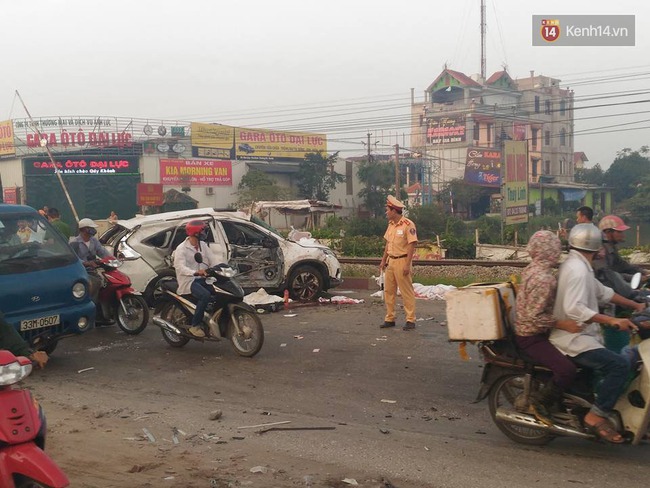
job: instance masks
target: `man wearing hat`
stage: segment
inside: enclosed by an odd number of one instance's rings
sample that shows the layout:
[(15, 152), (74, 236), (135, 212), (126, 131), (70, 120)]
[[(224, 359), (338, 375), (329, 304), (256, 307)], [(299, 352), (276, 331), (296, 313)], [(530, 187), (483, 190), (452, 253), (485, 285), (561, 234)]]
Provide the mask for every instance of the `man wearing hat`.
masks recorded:
[(72, 247), (87, 270), (89, 275), (89, 292), (92, 299), (97, 305), (98, 301), (98, 296), (102, 283), (102, 279), (95, 269), (98, 265), (94, 262), (97, 257), (102, 258), (109, 256), (110, 254), (103, 246), (95, 236), (97, 233), (97, 225), (92, 219), (84, 218), (78, 222), (79, 235), (70, 241), (70, 246)]
[(597, 226), (603, 232), (603, 247), (593, 260), (593, 267), (596, 273), (596, 276), (608, 286), (612, 287), (618, 293), (628, 298), (634, 298), (637, 294), (627, 283), (633, 274), (637, 272), (641, 272), (645, 280), (648, 278), (647, 271), (641, 267), (633, 265), (620, 256), (618, 248), (619, 243), (625, 242), (625, 231), (630, 229), (619, 216), (613, 215), (609, 215), (602, 218)]
[(417, 240), (417, 232), (414, 223), (410, 220), (402, 216), (404, 204), (393, 196), (389, 194), (386, 204), (386, 215), (389, 222), (384, 237), (386, 244), (380, 265), (380, 272), (384, 272), (384, 292), (386, 311), (385, 322), (379, 327), (386, 328), (395, 327), (395, 305), (398, 287), (401, 293), (406, 317), (406, 323), (402, 330), (411, 330), (415, 328), (415, 297), (413, 287), (411, 270), (413, 257)]

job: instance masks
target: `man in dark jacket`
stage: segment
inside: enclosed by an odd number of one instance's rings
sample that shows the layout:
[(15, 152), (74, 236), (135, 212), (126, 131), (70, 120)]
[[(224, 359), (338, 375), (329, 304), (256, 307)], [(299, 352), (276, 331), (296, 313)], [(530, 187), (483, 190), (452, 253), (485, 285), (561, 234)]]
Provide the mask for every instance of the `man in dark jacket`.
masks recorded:
[(37, 364), (41, 369), (45, 366), (49, 359), (47, 354), (43, 351), (32, 351), (27, 343), (23, 339), (13, 326), (4, 319), (4, 315), (0, 311), (0, 349), (8, 350), (16, 356), (23, 356), (27, 357)]
[(630, 228), (624, 222), (621, 218), (615, 215), (609, 215), (602, 218), (598, 225), (603, 234), (603, 247), (596, 256), (593, 261), (593, 268), (599, 280), (611, 287), (618, 293), (626, 297), (633, 299), (639, 294), (629, 286), (629, 281), (634, 274), (638, 272), (642, 273), (644, 280), (648, 278), (647, 271), (638, 266), (631, 264), (620, 256), (618, 249), (618, 244), (625, 241), (625, 236), (624, 232)]

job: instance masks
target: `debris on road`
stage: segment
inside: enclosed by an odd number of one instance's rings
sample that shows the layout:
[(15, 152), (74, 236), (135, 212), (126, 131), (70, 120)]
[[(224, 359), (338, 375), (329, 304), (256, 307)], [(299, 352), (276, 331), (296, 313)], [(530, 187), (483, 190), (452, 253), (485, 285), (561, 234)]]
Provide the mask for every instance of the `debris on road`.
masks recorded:
[(262, 429), (255, 432), (261, 434), (268, 432), (275, 431), (305, 431), (328, 430), (334, 430), (337, 428), (333, 426), (325, 426), (321, 427), (273, 427)]
[(89, 371), (96, 369), (93, 367), (88, 367), (90, 368), (85, 368), (77, 371), (78, 374)]
[(261, 473), (263, 474), (268, 472), (268, 468), (264, 466), (256, 466), (250, 469), (251, 474), (252, 473)]
[(317, 353), (320, 352), (320, 349), (316, 348), (317, 349), (313, 349), (313, 353)]
[(379, 431), (383, 434), (388, 434), (391, 432), (388, 430), (383, 428), (379, 428)]
[(381, 403), (385, 403), (394, 404), (398, 402), (394, 400), (385, 399), (381, 399)]
[(342, 482), (353, 486), (358, 486), (358, 482), (353, 478), (346, 478), (342, 480)]
[(215, 410), (209, 413), (209, 420), (217, 420), (221, 418), (222, 416), (222, 411), (220, 410)]
[(277, 422), (261, 424), (246, 426), (241, 426), (236, 429), (243, 429), (260, 428), (286, 424), (291, 423), (291, 421), (281, 421)]
[(294, 313), (292, 314), (285, 314), (282, 316), (286, 317), (290, 317), (288, 318), (295, 317), (298, 315)]
[(142, 430), (147, 438), (151, 443), (155, 443), (156, 441), (156, 439), (155, 438), (147, 428), (142, 428)]

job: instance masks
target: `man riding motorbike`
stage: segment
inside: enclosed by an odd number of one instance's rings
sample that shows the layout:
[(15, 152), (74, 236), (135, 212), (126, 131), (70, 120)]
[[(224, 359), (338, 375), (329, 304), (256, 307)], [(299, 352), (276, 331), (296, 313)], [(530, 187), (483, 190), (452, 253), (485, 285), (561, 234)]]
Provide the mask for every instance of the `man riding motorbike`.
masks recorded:
[(90, 295), (94, 303), (98, 304), (98, 296), (102, 283), (102, 279), (96, 271), (97, 265), (95, 261), (96, 257), (104, 258), (109, 256), (110, 254), (102, 245), (95, 236), (97, 233), (97, 225), (92, 219), (84, 218), (78, 222), (79, 231), (79, 235), (71, 240), (70, 244), (73, 249), (80, 259), (88, 272), (89, 280)]
[(602, 248), (594, 258), (593, 265), (597, 278), (604, 284), (612, 288), (619, 294), (630, 299), (641, 298), (647, 294), (632, 289), (629, 283), (631, 276), (638, 272), (642, 273), (644, 280), (648, 278), (647, 271), (626, 261), (619, 255), (618, 244), (625, 241), (625, 231), (630, 229), (621, 218), (615, 215), (608, 215), (599, 222), (598, 227), (602, 231), (603, 239)]
[(595, 278), (591, 265), (594, 255), (600, 250), (602, 243), (601, 231), (593, 224), (577, 224), (569, 234), (569, 256), (560, 267), (556, 300), (553, 313), (557, 320), (576, 320), (582, 328), (578, 333), (554, 328), (551, 333), (550, 338), (551, 343), (570, 358), (577, 365), (595, 370), (603, 378), (596, 389), (596, 399), (591, 410), (584, 418), (584, 422), (598, 437), (613, 443), (621, 443), (625, 440), (615, 430), (607, 419), (624, 387), (630, 373), (630, 359), (624, 355), (616, 353), (605, 348), (602, 342), (600, 323), (621, 330), (630, 331), (638, 329), (629, 319), (613, 317), (599, 313), (598, 305), (608, 302), (640, 311), (646, 309), (644, 305), (627, 299), (605, 286)]
[[(216, 259), (205, 240), (207, 239), (207, 231), (205, 222), (198, 220), (192, 220), (186, 226), (186, 233), (188, 237), (174, 250), (173, 261), (178, 283), (178, 289), (177, 293), (181, 295), (190, 293), (197, 299), (196, 310), (191, 322), (190, 333), (197, 337), (205, 337), (205, 333), (201, 327), (204, 313), (214, 293), (213, 287), (206, 284), (206, 269), (217, 264)], [(202, 263), (196, 262), (195, 253), (200, 253), (202, 257)]]

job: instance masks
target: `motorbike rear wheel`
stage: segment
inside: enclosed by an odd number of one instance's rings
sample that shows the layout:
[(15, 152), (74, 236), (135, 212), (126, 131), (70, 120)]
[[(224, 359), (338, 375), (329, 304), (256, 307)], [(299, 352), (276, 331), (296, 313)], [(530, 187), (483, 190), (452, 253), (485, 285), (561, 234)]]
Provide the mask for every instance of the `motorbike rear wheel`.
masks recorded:
[(233, 348), (240, 356), (247, 357), (252, 357), (260, 351), (263, 345), (264, 339), (264, 332), (261, 320), (255, 313), (247, 310), (237, 309), (233, 312), (234, 317), (230, 320), (236, 319), (241, 333), (238, 333), (233, 323), (230, 324), (229, 335)]
[(127, 314), (120, 303), (116, 304), (115, 316), (117, 319), (117, 324), (121, 330), (130, 335), (136, 335), (142, 332), (148, 324), (149, 320), (149, 308), (144, 298), (139, 295), (124, 295), (122, 300), (127, 311)]
[(499, 378), (491, 388), (488, 399), (490, 413), (493, 420), (496, 425), (507, 437), (516, 442), (529, 445), (544, 445), (551, 441), (555, 437), (543, 429), (539, 429), (512, 424), (496, 419), (496, 413), (498, 408), (504, 408), (508, 410), (516, 410), (515, 405), (515, 401), (518, 396), (524, 393), (524, 383), (525, 379), (524, 375), (510, 375)]
[[(184, 308), (174, 302), (169, 302), (164, 304), (161, 310), (160, 317), (179, 328), (189, 328), (192, 317)], [(179, 348), (185, 346), (191, 338), (182, 336), (165, 329), (161, 329), (161, 332), (164, 339), (170, 346)]]

